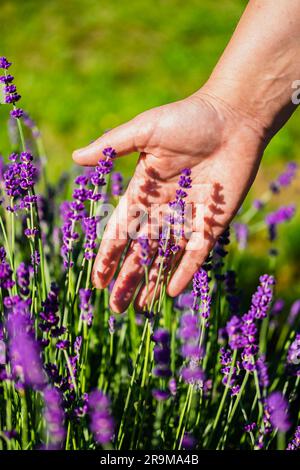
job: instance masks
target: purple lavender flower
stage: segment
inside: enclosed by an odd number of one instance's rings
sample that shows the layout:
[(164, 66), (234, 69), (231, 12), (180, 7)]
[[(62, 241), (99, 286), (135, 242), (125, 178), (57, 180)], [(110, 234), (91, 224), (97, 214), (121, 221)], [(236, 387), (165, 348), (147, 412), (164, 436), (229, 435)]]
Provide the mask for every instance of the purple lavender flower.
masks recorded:
[(187, 364), (182, 369), (181, 373), (182, 377), (185, 382), (201, 388), (203, 387), (205, 376), (199, 364), (203, 354), (202, 350), (199, 343), (200, 335), (200, 328), (198, 315), (190, 313), (186, 313), (181, 317), (179, 333), (178, 331), (179, 336), (182, 341), (181, 355), (187, 360)]
[(46, 422), (47, 430), (49, 437), (49, 449), (61, 449), (65, 439), (64, 416), (64, 412), (62, 408), (62, 401), (59, 393), (57, 389), (53, 388), (46, 388), (43, 393), (45, 406), (44, 415)]
[(90, 289), (86, 289), (80, 288), (79, 293), (80, 305), (79, 305), (81, 313), (81, 319), (85, 322), (86, 322), (89, 327), (92, 325), (93, 317), (93, 309), (90, 301), (91, 299), (92, 294), (92, 290)]
[(95, 257), (94, 249), (96, 248), (97, 229), (97, 225), (98, 219), (95, 217), (85, 217), (82, 222), (83, 224), (83, 230), (85, 234), (85, 241), (84, 246), (85, 250), (84, 255), (86, 259), (91, 259)]
[(185, 309), (192, 308), (194, 304), (194, 297), (193, 292), (185, 292), (187, 293), (180, 294), (176, 299), (176, 307), (180, 309)]
[(288, 371), (292, 374), (298, 376), (300, 376), (300, 334), (297, 334), (294, 340), (291, 344), (288, 351), (287, 357)]
[(271, 315), (274, 316), (275, 316), (279, 315), (282, 311), (285, 305), (285, 301), (282, 299), (277, 299), (274, 303), (271, 311)]
[(20, 291), (22, 295), (26, 296), (29, 294), (29, 290), (30, 278), (31, 270), (29, 266), (28, 266), (23, 262), (21, 262), (16, 271), (17, 277), (17, 281)]
[(277, 233), (277, 226), (290, 220), (294, 217), (295, 213), (295, 205), (291, 205), (289, 206), (285, 206), (281, 207), (277, 210), (274, 212), (270, 213), (266, 216), (265, 221), (267, 225), (269, 233), (269, 237), (270, 241), (274, 241), (276, 239)]
[(252, 297), (252, 304), (249, 313), (253, 313), (254, 317), (257, 319), (262, 319), (267, 316), (267, 312), (270, 306), (272, 299), (272, 287), (275, 283), (274, 277), (266, 274), (259, 278), (260, 284), (257, 289), (256, 293)]
[[(242, 333), (242, 329), (243, 323), (242, 319), (238, 317), (234, 314), (229, 320), (226, 325), (225, 329), (228, 336), (228, 338), (229, 344), (232, 350), (238, 349), (244, 347), (247, 343)], [(255, 332), (256, 334), (256, 329)]]
[(289, 162), (286, 167), (285, 171), (281, 174), (278, 176), (277, 180), (274, 181), (270, 183), (270, 189), (274, 194), (279, 193), (281, 188), (284, 187), (289, 186), (294, 178), (296, 174), (298, 167), (298, 165), (294, 162)]
[(262, 200), (256, 199), (253, 202), (253, 206), (256, 210), (260, 210), (263, 209), (263, 208), (265, 204)]
[(111, 415), (110, 408), (110, 401), (107, 396), (100, 391), (96, 390), (90, 393), (89, 400), (89, 404), (88, 404), (90, 420), (90, 428), (92, 432), (97, 443), (104, 445), (108, 444), (112, 440), (114, 433), (114, 421)]
[(24, 112), (21, 108), (16, 108), (14, 109), (10, 112), (10, 116), (15, 119), (19, 119), (23, 116)]
[(293, 451), (298, 450), (300, 449), (300, 427), (299, 425), (296, 429), (294, 436), (291, 442), (288, 444), (287, 449), (287, 450), (291, 451), (292, 449)]
[(207, 272), (202, 268), (194, 274), (193, 281), (193, 293), (195, 300), (200, 299), (200, 306), (196, 304), (194, 308), (195, 310), (199, 310), (200, 316), (205, 320), (209, 319), (210, 311), (211, 298), (209, 294), (209, 278)]
[(2, 56), (1, 58), (0, 56), (0, 68), (7, 70), (12, 64), (12, 63), (7, 60), (7, 58)]
[(269, 378), (268, 369), (266, 361), (265, 355), (261, 355), (261, 356), (257, 358), (256, 365), (256, 369), (258, 374), (259, 384), (261, 388), (267, 388), (269, 385)]
[(9, 342), (9, 355), (14, 375), (19, 379), (21, 385), (26, 385), (38, 389), (42, 388), (45, 384), (45, 376), (43, 372), (39, 346), (34, 337), (34, 329), (29, 310), (30, 302), (22, 300), (17, 296), (6, 300), (6, 307), (9, 312), (7, 323)]
[(233, 359), (232, 354), (230, 349), (221, 348), (220, 353), (220, 362), (223, 367), (221, 368), (221, 372), (223, 375), (222, 383), (230, 389), (232, 396), (239, 394), (240, 387), (237, 383), (237, 367), (233, 365)]
[(244, 430), (247, 432), (251, 432), (255, 430), (256, 426), (257, 426), (255, 422), (251, 422), (253, 423), (250, 423), (244, 426)]
[(138, 242), (140, 247), (140, 264), (143, 266), (148, 266), (151, 264), (150, 253), (150, 247), (148, 238), (144, 236), (142, 236), (138, 238)]
[(158, 401), (163, 401), (167, 400), (170, 396), (170, 395), (169, 391), (160, 389), (153, 389), (152, 392), (152, 396)]
[(15, 284), (15, 283), (12, 278), (13, 273), (11, 269), (9, 264), (6, 259), (6, 252), (4, 248), (5, 247), (0, 247), (0, 288), (7, 289), (11, 289)]
[(178, 183), (179, 188), (176, 192), (176, 196), (175, 200), (169, 203), (169, 207), (170, 213), (169, 213), (159, 238), (158, 255), (164, 260), (163, 265), (164, 269), (167, 268), (171, 257), (179, 251), (180, 247), (178, 243), (179, 239), (184, 236), (185, 207), (185, 203), (184, 199), (188, 196), (186, 190), (191, 188), (191, 169), (186, 168), (181, 171)]
[(244, 250), (247, 246), (248, 240), (248, 236), (249, 230), (247, 225), (242, 223), (234, 223), (233, 226), (235, 232), (235, 236), (240, 250)]
[(112, 336), (114, 334), (115, 330), (116, 319), (114, 315), (110, 315), (108, 322), (109, 328), (109, 332)]
[(44, 332), (54, 332), (59, 322), (59, 317), (58, 313), (59, 307), (59, 300), (58, 298), (59, 290), (58, 286), (53, 282), (51, 285), (50, 291), (47, 296), (46, 300), (42, 304), (42, 310), (39, 315), (42, 321), (39, 325), (39, 328)]
[(185, 433), (182, 440), (182, 448), (185, 449), (192, 449), (194, 448), (196, 444), (196, 440), (193, 435), (189, 433)]
[(113, 172), (111, 176), (111, 192), (113, 196), (119, 196), (122, 194), (123, 190), (123, 178), (121, 173), (117, 172)]
[(291, 325), (293, 325), (300, 312), (300, 299), (298, 299), (292, 304), (288, 318), (288, 323)]
[[(28, 152), (22, 152), (20, 156), (15, 153), (11, 154), (10, 159), (12, 162), (4, 173), (4, 177), (5, 189), (8, 196), (16, 197), (20, 197), (22, 199), (27, 195), (28, 191), (32, 189), (35, 183), (37, 174), (37, 169), (32, 163), (32, 155)], [(30, 208), (30, 202), (34, 201), (31, 199), (24, 201), (24, 208)]]
[(270, 420), (271, 424), (281, 432), (285, 432), (289, 430), (290, 426), (288, 411), (288, 403), (281, 392), (273, 392), (267, 399), (267, 405), (269, 409), (270, 415)]
[(170, 392), (172, 396), (175, 396), (177, 392), (177, 385), (176, 380), (173, 376), (169, 381), (168, 386)]
[(153, 374), (158, 377), (167, 377), (171, 376), (170, 363), (170, 336), (168, 331), (164, 329), (157, 329), (152, 336), (153, 341), (156, 343), (154, 349), (154, 355), (155, 367), (153, 371)]

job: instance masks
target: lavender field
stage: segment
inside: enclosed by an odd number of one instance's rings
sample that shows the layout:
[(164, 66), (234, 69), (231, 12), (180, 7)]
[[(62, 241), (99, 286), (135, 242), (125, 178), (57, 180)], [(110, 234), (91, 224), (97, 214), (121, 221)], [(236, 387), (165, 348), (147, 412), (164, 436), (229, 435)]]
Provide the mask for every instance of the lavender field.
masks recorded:
[[(115, 150), (107, 147), (98, 165), (81, 171), (77, 168), (63, 174), (55, 186), (49, 183), (49, 169), (41, 133), (37, 125), (22, 107), (22, 99), (15, 85), (12, 66), (8, 59), (0, 57), (2, 102), (7, 114), (9, 132), (5, 146), (11, 145), (12, 152), (0, 160), (0, 421), (0, 450), (17, 450), (172, 449), (296, 450), (300, 448), (299, 395), (300, 365), (300, 298), (286, 302), (277, 295), (279, 235), (284, 224), (286, 229), (297, 211), (292, 201), (271, 209), (270, 203), (296, 181), (298, 169), (296, 163), (290, 161), (275, 180), (269, 181), (262, 196), (241, 212), (220, 238), (207, 260), (196, 274), (189, 289), (173, 300), (166, 295), (166, 287), (178, 248), (178, 239), (185, 214), (185, 200), (193, 183), (190, 168), (182, 168), (177, 191), (169, 205), (170, 213), (159, 239), (159, 272), (153, 297), (142, 311), (136, 312), (132, 304), (123, 314), (116, 314), (109, 308), (109, 296), (113, 281), (107, 289), (95, 290), (91, 282), (92, 266), (99, 240), (97, 227), (101, 220), (99, 209), (107, 201), (115, 206), (127, 185), (121, 173), (114, 171)], [(241, 266), (241, 255), (246, 251), (253, 238), (269, 248), (263, 252), (268, 270), (261, 272), (252, 295), (248, 294), (249, 283)], [(144, 269), (146, 287), (152, 261), (147, 237), (140, 236), (140, 264)]]

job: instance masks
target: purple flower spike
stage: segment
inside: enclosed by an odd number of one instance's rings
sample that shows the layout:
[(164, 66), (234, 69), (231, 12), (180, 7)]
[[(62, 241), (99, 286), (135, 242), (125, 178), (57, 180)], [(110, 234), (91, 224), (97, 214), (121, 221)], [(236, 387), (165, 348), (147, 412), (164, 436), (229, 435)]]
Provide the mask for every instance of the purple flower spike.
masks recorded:
[(288, 371), (293, 375), (300, 376), (300, 334), (297, 334), (294, 340), (291, 344), (288, 351), (287, 357)]
[(103, 154), (106, 158), (110, 158), (112, 159), (116, 157), (117, 155), (116, 151), (111, 147), (108, 147), (104, 149), (102, 153), (103, 153)]
[(196, 440), (192, 434), (185, 433), (182, 440), (182, 448), (185, 449), (192, 449), (194, 448), (196, 444)]
[(111, 176), (111, 192), (113, 196), (119, 196), (122, 194), (123, 190), (123, 178), (121, 173), (119, 172), (113, 172)]
[(89, 399), (88, 408), (90, 419), (90, 428), (92, 432), (97, 443), (104, 445), (110, 443), (113, 437), (114, 433), (114, 421), (111, 415), (110, 408), (110, 401), (107, 396), (100, 391), (96, 390), (90, 393)]
[(81, 318), (84, 322), (86, 322), (89, 327), (92, 325), (93, 317), (93, 308), (90, 302), (92, 294), (92, 290), (90, 289), (83, 289), (83, 288), (79, 290), (79, 291)]
[(288, 402), (284, 397), (281, 392), (273, 392), (267, 399), (267, 405), (269, 409), (270, 415), (270, 421), (274, 428), (278, 428), (279, 431), (284, 432), (288, 431), (290, 427), (290, 423), (288, 413)]
[(280, 224), (287, 222), (293, 218), (296, 210), (295, 205), (291, 205), (289, 206), (284, 206), (280, 208), (276, 211), (268, 214), (265, 219), (268, 228), (270, 241), (274, 241), (276, 239), (277, 235), (277, 226)]
[(40, 348), (34, 337), (34, 329), (29, 310), (30, 301), (23, 301), (17, 296), (6, 299), (6, 307), (9, 312), (7, 325), (9, 340), (9, 355), (12, 366), (13, 373), (23, 386), (30, 386), (36, 389), (41, 389), (45, 384), (45, 376), (43, 370), (40, 354)]
[(299, 450), (300, 448), (300, 426), (298, 426), (295, 432), (294, 436), (292, 440), (288, 445), (287, 450), (291, 451)]
[(148, 238), (144, 236), (142, 236), (138, 238), (138, 242), (140, 247), (140, 264), (143, 266), (148, 266), (151, 264), (151, 260), (149, 255), (150, 253), (150, 247)]
[(159, 329), (154, 332), (152, 339), (156, 344), (154, 348), (154, 353), (155, 367), (153, 371), (153, 374), (158, 377), (171, 377), (170, 363), (171, 359), (170, 344), (170, 336), (168, 331), (164, 329)]
[(168, 391), (159, 389), (156, 389), (152, 390), (152, 396), (158, 401), (164, 401), (168, 399), (170, 397), (170, 393)]
[(300, 312), (300, 299), (297, 299), (292, 305), (290, 311), (288, 319), (288, 323), (291, 325), (293, 325), (298, 316)]
[(0, 57), (0, 68), (7, 70), (12, 64), (12, 63), (7, 60), (8, 59), (4, 57)]
[(236, 239), (240, 250), (244, 250), (247, 247), (249, 230), (247, 225), (242, 223), (235, 223), (234, 222), (233, 227), (235, 234)]
[(24, 115), (24, 111), (20, 108), (17, 108), (10, 111), (10, 116), (15, 119), (19, 119)]
[(45, 406), (44, 415), (46, 421), (48, 434), (49, 434), (49, 449), (61, 449), (65, 439), (64, 416), (64, 412), (62, 408), (62, 401), (59, 393), (57, 389), (51, 388), (46, 388), (43, 393), (44, 397)]

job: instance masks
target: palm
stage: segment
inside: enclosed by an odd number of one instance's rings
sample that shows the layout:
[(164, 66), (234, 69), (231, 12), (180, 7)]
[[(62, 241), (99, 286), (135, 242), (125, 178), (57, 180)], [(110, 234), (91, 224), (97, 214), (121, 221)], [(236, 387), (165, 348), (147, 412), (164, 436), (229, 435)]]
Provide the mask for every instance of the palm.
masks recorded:
[[(124, 226), (136, 223), (137, 207), (148, 214), (157, 205), (163, 205), (174, 199), (180, 173), (183, 168), (188, 167), (192, 169), (192, 187), (189, 191), (187, 201), (203, 209), (201, 224), (192, 235), (189, 241), (181, 240), (181, 249), (177, 257), (181, 259), (168, 287), (170, 295), (176, 295), (182, 291), (198, 268), (203, 262), (219, 235), (223, 232), (238, 209), (250, 186), (256, 173), (261, 153), (261, 141), (255, 130), (247, 119), (227, 108), (224, 104), (209, 96), (203, 94), (191, 97), (186, 100), (144, 112), (132, 121), (135, 131), (131, 147), (141, 152), (135, 173), (124, 196), (109, 223), (96, 260), (93, 275), (94, 285), (101, 287), (106, 286), (112, 278), (119, 264), (122, 255), (128, 243), (128, 239), (124, 235)], [(131, 241), (111, 295), (111, 307), (117, 311), (125, 311), (143, 277), (143, 269), (139, 263), (139, 247), (137, 241)], [(151, 248), (154, 261), (150, 270), (150, 297), (156, 282), (159, 260), (155, 255), (158, 243), (152, 240)], [(146, 303), (146, 288), (142, 285), (136, 301), (139, 308)], [(142, 230), (151, 233), (151, 227), (146, 225)], [(108, 133), (105, 137), (107, 142), (113, 146)]]

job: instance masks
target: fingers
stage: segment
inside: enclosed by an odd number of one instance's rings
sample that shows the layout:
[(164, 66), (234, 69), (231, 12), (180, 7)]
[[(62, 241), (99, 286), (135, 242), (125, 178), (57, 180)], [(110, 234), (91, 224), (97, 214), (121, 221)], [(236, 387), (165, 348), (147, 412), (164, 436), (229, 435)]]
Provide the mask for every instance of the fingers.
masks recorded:
[(121, 258), (122, 254), (126, 247), (128, 242), (127, 223), (127, 201), (126, 197), (121, 198), (117, 207), (114, 211), (106, 227), (94, 264), (92, 274), (92, 281), (94, 286), (99, 289), (105, 288), (111, 281), (116, 271)]
[[(110, 298), (110, 305), (113, 311), (120, 313), (124, 312), (128, 307), (131, 302), (140, 283), (144, 278), (145, 273), (144, 266), (141, 265), (141, 249), (138, 241), (132, 241), (129, 249), (123, 262), (122, 266), (115, 283)], [(149, 246), (150, 247), (149, 256), (150, 260), (153, 257), (157, 249), (157, 242), (151, 242)]]
[(206, 259), (209, 254), (212, 247), (212, 242), (207, 240), (206, 240), (200, 244), (201, 248), (195, 249), (197, 245), (197, 234), (193, 233), (186, 247), (186, 250), (176, 270), (172, 276), (167, 288), (167, 293), (172, 297), (179, 295), (186, 287), (192, 279), (195, 272), (199, 269)]
[(130, 121), (113, 129), (102, 135), (102, 136), (86, 147), (73, 151), (73, 159), (77, 164), (85, 166), (92, 166), (97, 164), (102, 155), (103, 150), (108, 147), (112, 147), (116, 152), (118, 157), (138, 150), (136, 143), (136, 137), (139, 130), (136, 118)]
[(170, 259), (169, 264), (166, 269), (162, 274), (161, 278), (158, 283), (159, 270), (161, 263), (161, 258), (157, 255), (154, 261), (149, 272), (149, 279), (148, 286), (144, 283), (143, 283), (137, 296), (135, 300), (135, 307), (136, 311), (141, 312), (145, 309), (151, 309), (155, 302), (158, 298), (160, 294), (162, 284), (167, 282), (167, 278), (170, 272), (175, 268), (183, 253), (186, 244), (185, 240), (181, 240), (179, 243), (180, 248), (174, 257)]

